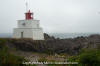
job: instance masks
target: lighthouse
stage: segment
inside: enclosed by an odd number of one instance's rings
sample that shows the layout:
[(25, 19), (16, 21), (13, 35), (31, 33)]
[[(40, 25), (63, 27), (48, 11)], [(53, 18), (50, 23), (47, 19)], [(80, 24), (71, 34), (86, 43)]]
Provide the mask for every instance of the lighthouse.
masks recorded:
[(37, 20), (33, 18), (35, 17), (32, 15), (34, 15), (29, 9), (25, 14), (25, 19), (23, 20), (18, 20), (17, 24), (18, 22), (18, 28), (14, 28), (13, 33), (13, 38), (30, 38), (34, 40), (44, 40), (44, 34), (42, 28), (40, 26), (39, 21), (41, 20)]

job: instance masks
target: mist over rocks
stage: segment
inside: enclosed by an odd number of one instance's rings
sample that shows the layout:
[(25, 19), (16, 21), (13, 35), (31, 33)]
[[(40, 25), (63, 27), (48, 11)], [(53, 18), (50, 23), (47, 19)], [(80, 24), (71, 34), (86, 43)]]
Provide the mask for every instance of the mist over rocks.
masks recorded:
[(98, 49), (100, 46), (100, 35), (96, 34), (86, 37), (81, 37), (83, 36), (75, 38), (64, 39), (56, 38), (52, 36), (49, 36), (49, 35), (45, 33), (44, 36), (45, 36), (45, 40), (40, 40), (38, 41), (30, 39), (20, 39), (6, 38), (2, 38), (5, 39), (7, 41), (6, 44), (9, 48), (16, 48), (16, 50), (19, 50), (28, 52), (32, 52), (47, 53), (52, 53), (50, 54), (59, 53), (67, 53), (71, 55), (77, 55), (80, 51), (82, 48), (89, 48), (87, 49), (92, 48)]

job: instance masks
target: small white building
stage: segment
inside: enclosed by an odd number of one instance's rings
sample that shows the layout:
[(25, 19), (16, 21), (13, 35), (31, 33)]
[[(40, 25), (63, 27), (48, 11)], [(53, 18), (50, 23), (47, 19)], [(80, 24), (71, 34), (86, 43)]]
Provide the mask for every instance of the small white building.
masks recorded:
[(14, 28), (13, 34), (13, 38), (32, 38), (34, 40), (44, 40), (44, 34), (42, 29), (39, 25), (39, 20), (35, 20), (33, 17), (33, 13), (30, 12), (30, 10), (26, 13), (25, 14), (25, 20), (18, 20), (18, 28)]

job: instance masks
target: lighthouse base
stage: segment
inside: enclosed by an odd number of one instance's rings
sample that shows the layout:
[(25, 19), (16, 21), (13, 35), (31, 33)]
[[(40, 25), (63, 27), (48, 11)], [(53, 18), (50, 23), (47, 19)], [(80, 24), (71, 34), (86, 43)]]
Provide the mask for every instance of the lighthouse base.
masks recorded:
[(37, 29), (33, 28), (15, 28), (13, 34), (13, 38), (30, 38), (34, 40), (44, 40), (44, 35), (42, 29), (43, 28), (35, 28)]

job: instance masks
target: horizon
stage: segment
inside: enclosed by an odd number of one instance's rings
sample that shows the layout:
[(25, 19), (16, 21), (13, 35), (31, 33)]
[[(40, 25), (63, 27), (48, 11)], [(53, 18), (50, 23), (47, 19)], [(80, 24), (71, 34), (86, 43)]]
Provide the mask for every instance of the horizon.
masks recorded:
[[(55, 33), (60, 34), (74, 34), (83, 33), (81, 32), (69, 32), (65, 33), (53, 32), (43, 32), (45, 33), (49, 33), (47, 34), (52, 33), (57, 34)], [(82, 34), (100, 34), (100, 32), (85, 32)], [(12, 33), (0, 33), (1, 34), (14, 34)]]
[[(71, 38), (81, 37), (81, 36), (85, 37), (89, 37), (91, 35), (100, 35), (100, 33), (45, 33), (48, 34), (50, 36), (52, 36), (56, 38), (64, 39)], [(0, 38), (12, 38), (13, 33), (0, 33)]]

